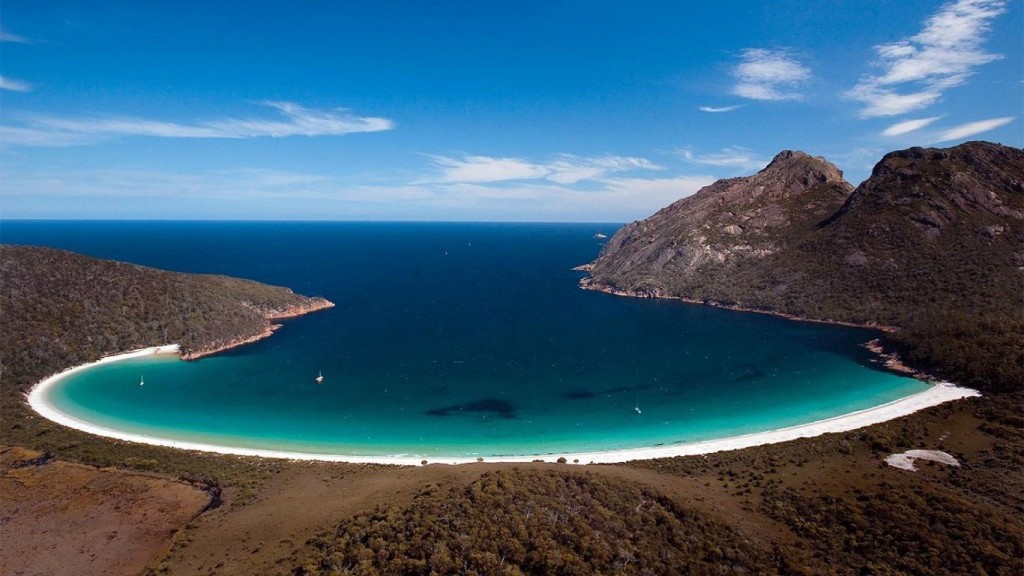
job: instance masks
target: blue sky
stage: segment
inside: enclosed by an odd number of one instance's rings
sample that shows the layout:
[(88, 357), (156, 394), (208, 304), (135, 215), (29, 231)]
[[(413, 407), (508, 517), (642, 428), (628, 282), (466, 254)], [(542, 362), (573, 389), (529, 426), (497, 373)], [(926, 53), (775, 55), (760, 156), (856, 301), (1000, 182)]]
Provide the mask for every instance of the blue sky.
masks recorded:
[(4, 0), (0, 13), (0, 218), (111, 218), (401, 220), (626, 221), (641, 218), (719, 178), (753, 174), (784, 148), (827, 157), (857, 185), (885, 152), (912, 146), (947, 146), (978, 138), (1019, 147), (1024, 143), (1024, 13), (1021, 0), (753, 2), (389, 2), (337, 3), (314, 1), (228, 3)]

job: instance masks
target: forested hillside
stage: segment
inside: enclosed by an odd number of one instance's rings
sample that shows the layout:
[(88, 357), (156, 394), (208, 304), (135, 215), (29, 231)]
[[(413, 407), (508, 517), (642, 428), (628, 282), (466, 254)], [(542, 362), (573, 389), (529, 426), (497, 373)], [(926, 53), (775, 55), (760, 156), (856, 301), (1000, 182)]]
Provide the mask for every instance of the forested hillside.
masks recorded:
[(332, 305), (324, 299), (299, 296), (288, 289), (222, 276), (175, 273), (48, 248), (4, 245), (0, 247), (0, 314), (4, 338), (0, 339), (0, 358), (5, 388), (24, 390), (39, 378), (75, 364), (95, 360), (105, 355), (154, 345), (178, 343), (185, 354), (213, 350), (266, 333), (271, 329), (270, 319)]

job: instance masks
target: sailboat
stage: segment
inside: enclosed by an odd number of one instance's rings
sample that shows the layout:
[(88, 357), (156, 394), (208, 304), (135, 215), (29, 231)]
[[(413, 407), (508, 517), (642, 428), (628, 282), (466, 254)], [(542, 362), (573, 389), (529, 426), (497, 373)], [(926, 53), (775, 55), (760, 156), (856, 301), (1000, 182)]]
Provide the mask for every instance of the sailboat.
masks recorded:
[(315, 379), (315, 380), (317, 383), (321, 383), (322, 382), (324, 378), (322, 374), (322, 371), (318, 371), (318, 375)]

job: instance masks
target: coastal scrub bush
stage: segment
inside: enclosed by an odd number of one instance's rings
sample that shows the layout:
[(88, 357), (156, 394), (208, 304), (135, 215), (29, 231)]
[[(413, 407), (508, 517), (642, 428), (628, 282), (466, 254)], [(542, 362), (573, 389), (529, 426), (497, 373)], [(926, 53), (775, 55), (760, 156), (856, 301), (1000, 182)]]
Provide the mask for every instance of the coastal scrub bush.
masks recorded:
[(433, 574), (521, 574), (554, 575), (610, 573), (619, 574), (718, 574), (778, 572), (770, 551), (758, 548), (726, 527), (689, 510), (683, 510), (666, 497), (642, 485), (592, 474), (513, 469), (487, 473), (466, 487), (437, 491), (429, 488), (416, 495), (409, 506), (384, 506), (344, 521), (332, 532), (313, 540), (316, 560), (299, 571), (307, 576), (344, 573), (426, 575)]

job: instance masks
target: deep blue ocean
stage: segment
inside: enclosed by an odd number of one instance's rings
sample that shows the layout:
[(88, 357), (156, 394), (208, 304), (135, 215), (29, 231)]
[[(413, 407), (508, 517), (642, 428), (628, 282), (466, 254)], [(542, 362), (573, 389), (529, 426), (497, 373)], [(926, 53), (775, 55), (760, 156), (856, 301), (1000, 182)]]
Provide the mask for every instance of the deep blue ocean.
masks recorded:
[(49, 395), (61, 410), (87, 421), (136, 433), (242, 447), (357, 455), (477, 456), (524, 455), (619, 449), (698, 441), (800, 424), (882, 404), (926, 389), (923, 383), (878, 369), (860, 344), (877, 336), (872, 331), (806, 323), (666, 301), (632, 299), (581, 290), (573, 267), (595, 259), (603, 244), (594, 234), (612, 235), (617, 224), (170, 222), (67, 222), (7, 221), (0, 223), (0, 242), (43, 245), (175, 271), (224, 274), (289, 287), (301, 294), (325, 296), (337, 307), (289, 321), (270, 339), (194, 362), (146, 358), (98, 367), (67, 380)]

